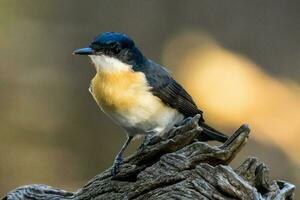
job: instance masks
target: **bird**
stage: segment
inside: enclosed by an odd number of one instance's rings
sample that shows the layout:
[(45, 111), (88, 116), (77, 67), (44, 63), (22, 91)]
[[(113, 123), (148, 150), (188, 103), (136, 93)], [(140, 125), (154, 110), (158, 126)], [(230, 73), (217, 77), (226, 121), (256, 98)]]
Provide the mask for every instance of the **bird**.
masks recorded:
[(88, 55), (95, 67), (96, 73), (90, 84), (89, 90), (98, 105), (104, 113), (110, 117), (113, 121), (124, 129), (127, 134), (127, 139), (116, 156), (112, 168), (111, 173), (114, 177), (118, 174), (123, 163), (123, 154), (132, 139), (136, 136), (143, 135), (147, 138), (158, 135), (162, 135), (179, 123), (198, 114), (200, 115), (199, 126), (203, 128), (202, 135), (202, 141), (217, 140), (215, 141), (224, 142), (228, 139), (228, 136), (207, 125), (203, 117), (203, 113), (197, 106), (193, 99), (183, 87), (173, 78), (168, 70), (145, 56), (130, 37), (124, 33), (114, 32), (104, 32), (95, 37), (93, 41), (86, 47), (73, 50), (73, 54), (78, 55)]

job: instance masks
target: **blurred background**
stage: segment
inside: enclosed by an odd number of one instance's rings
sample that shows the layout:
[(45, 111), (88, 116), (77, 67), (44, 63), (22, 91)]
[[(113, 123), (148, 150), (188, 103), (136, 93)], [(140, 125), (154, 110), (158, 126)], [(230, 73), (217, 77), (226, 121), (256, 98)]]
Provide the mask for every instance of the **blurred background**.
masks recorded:
[[(173, 72), (175, 77), (191, 94), (204, 113), (208, 123), (230, 134), (243, 123), (248, 123), (252, 130), (249, 142), (231, 165), (235, 167), (248, 156), (256, 156), (271, 168), (270, 174), (273, 178), (286, 180), (298, 185), (300, 181), (300, 81), (300, 1), (241, 1), (193, 0), (187, 1), (125, 1), (107, 0), (97, 1), (53, 0), (49, 1), (25, 0), (0, 0), (0, 7), (0, 182), (0, 196), (20, 185), (35, 183), (42, 183), (74, 191), (98, 173), (110, 166), (115, 156), (125, 139), (125, 133), (100, 111), (88, 91), (89, 83), (95, 72), (93, 67), (87, 57), (72, 56), (72, 52), (75, 48), (84, 47), (99, 33), (107, 31), (124, 32), (134, 38), (137, 44), (146, 56), (166, 66)], [(140, 141), (135, 141), (127, 151), (127, 155), (138, 147)]]

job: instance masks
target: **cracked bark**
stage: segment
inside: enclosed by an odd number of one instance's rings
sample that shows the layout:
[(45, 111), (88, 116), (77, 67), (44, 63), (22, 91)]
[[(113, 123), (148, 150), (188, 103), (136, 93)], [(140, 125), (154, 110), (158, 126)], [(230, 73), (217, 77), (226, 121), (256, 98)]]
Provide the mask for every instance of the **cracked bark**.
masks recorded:
[(8, 193), (2, 200), (17, 200), (21, 199), (48, 200), (68, 199), (75, 200), (102, 199), (134, 199), (138, 200), (145, 199), (207, 199), (212, 200), (249, 199), (253, 200), (272, 199), (280, 200), (287, 199), (293, 199), (295, 186), (289, 183), (283, 181), (269, 180), (269, 171), (267, 167), (264, 163), (259, 162), (257, 158), (248, 158), (235, 170), (228, 165), (246, 142), (250, 131), (248, 127), (244, 125), (239, 128), (225, 143), (220, 146), (212, 146), (206, 143), (199, 141), (201, 134), (201, 129), (198, 125), (199, 115), (179, 126), (175, 127), (160, 140), (154, 140), (138, 150), (131, 156), (127, 158), (118, 175), (114, 177), (111, 176), (109, 169), (96, 176), (84, 186), (75, 192), (67, 192), (60, 189), (38, 184), (25, 186), (20, 187)]

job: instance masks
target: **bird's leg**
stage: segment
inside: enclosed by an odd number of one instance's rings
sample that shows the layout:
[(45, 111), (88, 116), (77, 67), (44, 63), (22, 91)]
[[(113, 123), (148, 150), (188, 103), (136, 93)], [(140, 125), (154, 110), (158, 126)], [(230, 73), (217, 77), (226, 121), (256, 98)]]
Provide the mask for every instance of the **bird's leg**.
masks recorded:
[(143, 151), (144, 150), (146, 146), (155, 144), (161, 140), (161, 137), (156, 134), (159, 133), (155, 130), (150, 130), (152, 131), (147, 131), (144, 137), (144, 139), (140, 147), (139, 146), (140, 151)]
[(133, 137), (134, 136), (127, 135), (127, 139), (126, 141), (123, 145), (121, 149), (115, 158), (112, 168), (111, 172), (112, 176), (116, 176), (116, 175), (120, 170), (120, 168), (123, 163), (123, 154), (125, 150), (129, 144)]

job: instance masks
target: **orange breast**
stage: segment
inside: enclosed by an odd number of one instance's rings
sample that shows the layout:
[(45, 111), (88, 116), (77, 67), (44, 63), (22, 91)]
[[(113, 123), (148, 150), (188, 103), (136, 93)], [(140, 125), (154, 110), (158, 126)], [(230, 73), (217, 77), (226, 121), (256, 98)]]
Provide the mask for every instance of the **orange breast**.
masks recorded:
[(103, 111), (113, 119), (117, 123), (123, 127), (133, 135), (138, 134), (143, 134), (150, 130), (154, 130), (158, 132), (162, 133), (175, 125), (174, 124), (183, 119), (183, 116), (174, 109), (166, 105), (157, 97), (152, 94), (149, 90), (150, 88), (143, 73), (139, 72), (126, 71), (110, 72), (98, 72), (91, 82), (91, 92), (94, 98)]
[(94, 98), (100, 107), (107, 111), (115, 111), (120, 112), (125, 111), (131, 108), (137, 104), (137, 96), (142, 95), (149, 89), (145, 77), (142, 73), (138, 72), (129, 71), (107, 72), (103, 72), (101, 71), (96, 74), (91, 83), (91, 87)]

